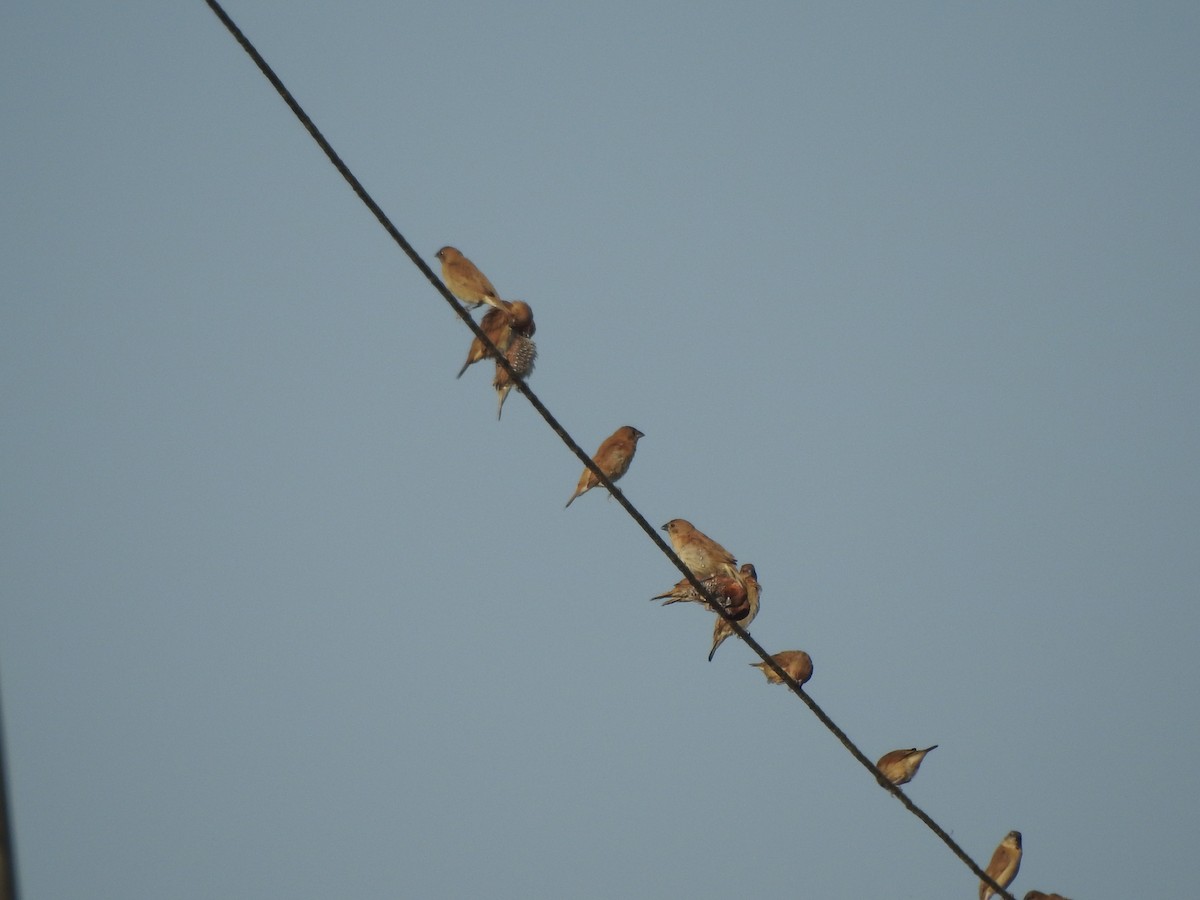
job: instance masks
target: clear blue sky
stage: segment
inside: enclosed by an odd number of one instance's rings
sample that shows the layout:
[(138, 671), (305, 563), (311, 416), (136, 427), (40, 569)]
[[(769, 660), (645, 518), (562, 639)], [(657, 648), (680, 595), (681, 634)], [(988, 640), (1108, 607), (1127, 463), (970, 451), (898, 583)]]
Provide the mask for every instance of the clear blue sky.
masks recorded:
[[(757, 568), (766, 590), (752, 634), (770, 650), (805, 648), (816, 661), (811, 693), (868, 754), (938, 742), (909, 793), (982, 863), (1010, 828), (1026, 837), (1017, 896), (1034, 887), (1078, 898), (1188, 895), (1200, 822), (1197, 636), (1200, 632), (1200, 8), (1194, 3), (853, 4), (747, 3), (231, 3), (228, 9), (425, 259), (452, 242), (538, 315), (536, 391), (588, 450), (622, 423), (646, 432), (623, 488), (654, 523), (684, 516)], [(707, 663), (711, 615), (646, 602), (679, 575), (601, 490), (562, 510), (581, 468), (518, 394), (499, 423), (485, 365), (454, 379), (471, 336), (387, 237), (203, 2), (121, 4), (8, 3), (0, 14), (2, 496), (0, 666), (20, 868), (27, 900), (78, 898), (974, 897), (975, 879), (923, 826), (877, 786), (795, 698), (763, 681), (746, 646), (731, 640)]]

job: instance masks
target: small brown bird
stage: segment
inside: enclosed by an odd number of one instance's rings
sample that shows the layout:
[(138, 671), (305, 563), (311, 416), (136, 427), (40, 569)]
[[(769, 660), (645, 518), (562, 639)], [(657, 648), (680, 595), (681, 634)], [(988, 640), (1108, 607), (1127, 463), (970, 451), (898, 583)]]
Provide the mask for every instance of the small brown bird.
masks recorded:
[[(636, 451), (637, 441), (645, 435), (633, 426), (622, 426), (604, 440), (592, 458), (597, 467), (614, 483), (627, 472)], [(600, 484), (598, 477), (589, 469), (585, 468), (580, 478), (574, 493), (566, 503), (567, 508), (577, 498)]]
[(681, 519), (672, 519), (661, 527), (667, 532), (673, 548), (680, 559), (692, 572), (697, 579), (702, 581), (719, 573), (735, 576), (736, 558), (720, 545), (699, 531), (688, 521)]
[[(706, 590), (728, 609), (733, 605), (746, 605), (745, 584), (733, 577), (722, 573), (700, 581)], [(706, 603), (702, 597), (686, 578), (680, 580), (668, 591), (649, 599), (654, 600), (664, 600), (663, 606), (681, 602)]]
[[(521, 334), (527, 337), (532, 337), (536, 330), (531, 307), (526, 302), (518, 301), (500, 301), (503, 306), (489, 309), (480, 321), (480, 327), (501, 352), (507, 351), (514, 334)], [(474, 337), (467, 358), (456, 377), (461, 377), (468, 367), (490, 355), (481, 339)]]
[[(506, 351), (511, 338), (510, 317), (508, 311), (498, 308), (491, 308), (484, 315), (480, 322), (480, 327), (500, 352)], [(484, 343), (476, 336), (471, 344), (467, 358), (456, 377), (461, 377), (468, 367), (489, 355)]]
[[(533, 370), (537, 353), (536, 346), (532, 340), (521, 334), (515, 332), (506, 353), (506, 359), (520, 378), (526, 379)], [(511, 379), (507, 371), (497, 362), (493, 385), (498, 395), (498, 420), (501, 416), (504, 403), (508, 394), (515, 384)]]
[(1058, 893), (1047, 894), (1043, 892), (1035, 890), (1031, 890), (1025, 895), (1024, 900), (1069, 900)]
[(453, 295), (473, 309), (485, 303), (498, 308), (502, 308), (500, 298), (492, 284), (484, 274), (466, 257), (458, 250), (451, 246), (444, 246), (435, 255), (441, 262), (442, 280)]
[[(701, 596), (690, 583), (687, 579), (682, 579), (669, 590), (651, 598), (651, 601), (663, 599), (663, 606), (681, 602), (701, 602)], [(707, 579), (701, 582), (711, 594), (714, 588), (708, 584), (714, 579)]]
[[(813, 665), (810, 655), (804, 651), (794, 650), (789, 650), (774, 654), (770, 657), (795, 681), (802, 686), (811, 679), (813, 672)], [(751, 663), (751, 665), (760, 669), (770, 684), (782, 684), (783, 680), (764, 662)]]
[(911, 781), (916, 774), (926, 755), (939, 745), (933, 745), (924, 749), (913, 748), (893, 750), (883, 755), (875, 765), (893, 785), (900, 785)]
[(501, 301), (510, 315), (511, 326), (515, 332), (526, 337), (533, 337), (536, 331), (532, 309), (528, 303), (518, 300), (512, 301)]
[[(987, 875), (1003, 888), (1007, 889), (1018, 873), (1022, 857), (1022, 838), (1020, 832), (1014, 830), (1009, 832), (997, 848), (985, 870)], [(979, 892), (979, 900), (986, 900), (995, 895), (995, 891), (987, 884), (981, 881)]]
[[(753, 565), (746, 562), (735, 576), (745, 589), (745, 613), (742, 613), (740, 608), (730, 607), (728, 611), (745, 630), (758, 614), (761, 586), (757, 579), (757, 574)], [(713, 635), (713, 642), (707, 659), (711, 661), (717, 649), (728, 637), (734, 633), (733, 628), (727, 620), (717, 614)]]

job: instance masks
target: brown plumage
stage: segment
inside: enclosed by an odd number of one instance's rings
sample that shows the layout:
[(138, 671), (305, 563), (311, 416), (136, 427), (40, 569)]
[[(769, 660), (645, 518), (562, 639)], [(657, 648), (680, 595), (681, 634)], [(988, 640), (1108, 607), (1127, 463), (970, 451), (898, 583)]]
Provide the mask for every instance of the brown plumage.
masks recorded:
[[(754, 566), (746, 562), (735, 575), (745, 591), (745, 599), (744, 606), (730, 606), (728, 610), (731, 616), (738, 621), (739, 626), (746, 629), (758, 614), (761, 589)], [(717, 614), (713, 634), (713, 641), (707, 660), (711, 661), (718, 647), (734, 632), (733, 627), (725, 618)]]
[[(722, 573), (700, 581), (705, 589), (727, 608), (733, 603), (745, 604), (745, 585), (733, 577)], [(701, 596), (686, 578), (680, 580), (668, 591), (649, 599), (654, 600), (664, 600), (663, 606), (681, 602), (706, 603)]]
[[(489, 309), (480, 321), (480, 327), (501, 352), (507, 351), (514, 334), (520, 334), (526, 337), (532, 337), (536, 330), (531, 307), (526, 302), (518, 301), (500, 301), (501, 306)], [(469, 366), (491, 355), (480, 338), (474, 337), (467, 358), (459, 372), (457, 377), (461, 377)]]
[(887, 779), (894, 785), (900, 785), (911, 781), (917, 772), (926, 755), (939, 745), (933, 745), (924, 749), (911, 748), (894, 750), (885, 754), (877, 761), (876, 766)]
[[(667, 591), (651, 598), (651, 601), (664, 599), (663, 606), (681, 602), (700, 602), (701, 598), (699, 594), (687, 579), (682, 579)], [(712, 594), (713, 588), (707, 583), (714, 579), (707, 579), (702, 582)]]
[[(511, 342), (505, 354), (507, 360), (517, 375), (524, 379), (533, 371), (537, 353), (536, 346), (532, 340), (522, 334), (514, 332)], [(501, 416), (504, 403), (508, 394), (515, 385), (508, 373), (497, 360), (493, 386), (497, 392), (498, 402), (498, 420)]]
[[(794, 650), (789, 650), (773, 654), (771, 658), (795, 681), (802, 686), (813, 676), (813, 665), (810, 655), (804, 651)], [(775, 684), (782, 684), (783, 680), (764, 662), (750, 664), (760, 669), (765, 676), (768, 683)]]
[[(1022, 840), (1020, 832), (1014, 830), (1009, 832), (997, 848), (985, 870), (986, 874), (1000, 886), (1007, 889), (1018, 873), (1022, 856)], [(995, 895), (995, 891), (985, 882), (981, 881), (979, 889), (979, 900), (986, 900)]]
[(512, 301), (501, 301), (510, 316), (510, 324), (515, 333), (531, 339), (537, 330), (530, 305), (523, 301), (516, 300)]
[(485, 304), (500, 308), (501, 304), (500, 298), (491, 282), (473, 263), (458, 250), (451, 246), (444, 246), (435, 255), (441, 262), (442, 280), (453, 295), (472, 308)]
[[(506, 351), (512, 332), (510, 325), (510, 315), (505, 309), (493, 308), (486, 312), (480, 322), (480, 327), (500, 352)], [(472, 342), (466, 360), (456, 377), (460, 378), (469, 366), (483, 359), (489, 355), (482, 340), (475, 336)]]
[(1025, 895), (1024, 900), (1069, 900), (1056, 892), (1049, 894), (1036, 890), (1031, 890)]
[(694, 528), (690, 522), (682, 519), (672, 519), (661, 527), (667, 532), (673, 548), (681, 560), (699, 581), (720, 573), (735, 575), (736, 558), (719, 544)]
[[(645, 435), (633, 426), (622, 426), (604, 440), (592, 458), (597, 467), (614, 483), (626, 473), (635, 454), (638, 440)], [(589, 469), (585, 468), (573, 494), (566, 503), (567, 508), (578, 497), (597, 486), (600, 482), (597, 476)]]

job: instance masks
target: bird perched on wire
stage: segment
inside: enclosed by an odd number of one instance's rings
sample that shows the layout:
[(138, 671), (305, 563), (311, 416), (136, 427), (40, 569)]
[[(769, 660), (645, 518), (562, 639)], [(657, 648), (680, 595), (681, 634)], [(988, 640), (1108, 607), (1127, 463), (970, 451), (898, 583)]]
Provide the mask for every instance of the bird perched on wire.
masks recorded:
[[(526, 302), (518, 301), (500, 301), (502, 305), (488, 310), (479, 323), (481, 328), (499, 351), (506, 352), (514, 334), (521, 334), (527, 337), (532, 337), (536, 330), (531, 307)], [(466, 360), (456, 377), (461, 377), (468, 367), (490, 355), (481, 338), (474, 337)]]
[[(732, 604), (745, 602), (745, 585), (732, 576), (721, 573), (700, 581), (704, 588), (727, 608)], [(653, 600), (663, 600), (663, 606), (681, 602), (705, 603), (704, 599), (685, 577), (675, 584), (670, 590), (649, 599)]]
[[(755, 570), (751, 564), (745, 564), (738, 575), (732, 576), (722, 572), (701, 581), (701, 585), (736, 621), (746, 617), (750, 608), (749, 593), (747, 589), (748, 580), (742, 575)], [(681, 580), (668, 591), (649, 599), (653, 600), (663, 600), (663, 606), (681, 602), (694, 602), (708, 606), (708, 603), (686, 578)]]
[(441, 262), (442, 280), (453, 295), (473, 309), (485, 304), (500, 308), (500, 298), (491, 282), (474, 264), (457, 249), (451, 246), (444, 246), (435, 255)]
[[(517, 375), (526, 380), (533, 369), (537, 353), (536, 346), (532, 340), (524, 335), (514, 331), (511, 342), (505, 354), (506, 359)], [(498, 410), (497, 419), (501, 417), (504, 403), (508, 394), (515, 385), (508, 373), (497, 360), (493, 386), (497, 393), (498, 401)]]
[(924, 749), (911, 748), (893, 750), (883, 755), (876, 763), (876, 767), (892, 784), (897, 785), (908, 783), (916, 774), (926, 755), (939, 745), (933, 745)]
[(662, 530), (666, 531), (675, 552), (696, 578), (702, 581), (719, 573), (736, 576), (736, 558), (716, 542), (699, 531), (687, 520), (673, 519), (662, 526)]
[[(622, 426), (602, 442), (592, 459), (598, 468), (614, 483), (627, 472), (635, 453), (638, 440), (645, 435), (633, 426)], [(566, 504), (567, 508), (573, 501), (599, 484), (599, 478), (586, 466), (574, 492)]]
[[(810, 655), (804, 651), (794, 650), (789, 650), (774, 654), (770, 657), (798, 684), (802, 686), (809, 681), (813, 673), (813, 665)], [(750, 664), (760, 669), (770, 684), (780, 684), (784, 681), (764, 661)]]
[[(996, 849), (985, 871), (987, 875), (1001, 887), (1007, 889), (1018, 873), (1022, 857), (1022, 838), (1020, 832), (1014, 830), (1009, 832)], [(979, 891), (979, 900), (986, 900), (995, 895), (994, 889), (981, 880)]]
[[(744, 605), (728, 607), (729, 614), (745, 630), (758, 614), (761, 589), (755, 568), (752, 564), (747, 563), (742, 565), (735, 577), (743, 586), (745, 593)], [(707, 660), (711, 661), (718, 647), (734, 632), (733, 627), (725, 618), (717, 614), (713, 635), (713, 641)]]
[[(480, 327), (500, 352), (506, 351), (511, 337), (510, 318), (509, 313), (501, 308), (491, 308), (485, 313), (480, 322)], [(476, 336), (472, 342), (466, 360), (456, 377), (460, 378), (469, 366), (485, 358), (489, 353), (481, 339)]]

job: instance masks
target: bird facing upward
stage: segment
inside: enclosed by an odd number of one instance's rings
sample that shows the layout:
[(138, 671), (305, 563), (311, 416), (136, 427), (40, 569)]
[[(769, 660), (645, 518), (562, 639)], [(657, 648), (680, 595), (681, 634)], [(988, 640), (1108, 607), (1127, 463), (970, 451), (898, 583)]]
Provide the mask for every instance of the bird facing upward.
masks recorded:
[(736, 577), (736, 558), (720, 545), (699, 531), (687, 520), (673, 519), (662, 526), (662, 530), (666, 531), (675, 552), (696, 578), (702, 581), (720, 572)]
[(441, 262), (442, 280), (453, 295), (474, 309), (486, 303), (497, 308), (501, 308), (501, 301), (492, 283), (473, 263), (458, 250), (451, 246), (444, 246), (435, 255)]
[[(1020, 832), (1014, 830), (1009, 832), (996, 849), (985, 871), (987, 875), (1003, 888), (1007, 889), (1018, 873), (1022, 857), (1022, 838)], [(979, 891), (979, 900), (986, 900), (995, 895), (995, 891), (987, 884), (981, 881)]]
[[(604, 440), (592, 458), (597, 467), (614, 483), (627, 472), (635, 453), (638, 440), (645, 435), (633, 426), (622, 426)], [(597, 486), (600, 482), (597, 476), (589, 469), (585, 468), (573, 494), (565, 504), (568, 508), (575, 499)]]
[(893, 785), (900, 785), (911, 781), (917, 772), (926, 755), (939, 745), (933, 745), (924, 749), (913, 748), (893, 750), (883, 755), (875, 765)]
[[(813, 672), (813, 665), (810, 655), (804, 651), (794, 650), (787, 650), (772, 655), (771, 658), (801, 687), (811, 679)], [(760, 669), (770, 684), (782, 684), (783, 680), (764, 662), (749, 664)]]

